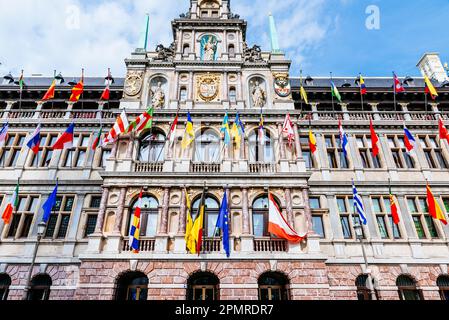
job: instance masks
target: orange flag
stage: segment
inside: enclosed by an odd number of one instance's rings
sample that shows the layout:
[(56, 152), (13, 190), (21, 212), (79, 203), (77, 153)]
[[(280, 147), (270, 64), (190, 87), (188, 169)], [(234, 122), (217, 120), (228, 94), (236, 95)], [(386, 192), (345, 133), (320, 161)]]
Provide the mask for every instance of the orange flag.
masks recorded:
[(435, 219), (440, 220), (443, 224), (447, 225), (447, 221), (443, 212), (440, 206), (434, 196), (430, 188), (429, 184), (427, 184), (427, 199), (429, 210), (429, 214)]
[(72, 93), (70, 97), (69, 101), (74, 102), (78, 102), (84, 90), (84, 70), (83, 68), (82, 75), (80, 82), (75, 85), (72, 89)]
[(54, 98), (55, 94), (56, 80), (54, 79), (51, 85), (47, 91), (42, 99), (42, 101), (47, 101)]

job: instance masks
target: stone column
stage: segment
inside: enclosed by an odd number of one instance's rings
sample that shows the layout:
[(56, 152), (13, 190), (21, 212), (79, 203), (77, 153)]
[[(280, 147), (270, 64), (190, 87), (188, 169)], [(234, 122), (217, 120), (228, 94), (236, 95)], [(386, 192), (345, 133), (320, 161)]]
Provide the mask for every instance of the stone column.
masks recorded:
[(223, 96), (223, 100), (227, 101), (229, 99), (228, 94), (229, 94), (228, 85), (228, 72), (224, 72), (223, 85), (222, 84)]
[(398, 103), (398, 105), (400, 105), (402, 109), (402, 111), (404, 114), (404, 119), (408, 121), (412, 120), (411, 117), (411, 116), (408, 109), (408, 103)]
[(313, 222), (312, 217), (309, 200), (309, 190), (306, 188), (305, 187), (302, 191), (304, 204), (304, 212), (306, 217), (308, 228), (307, 226), (308, 232), (313, 232)]
[(118, 205), (116, 214), (116, 218), (114, 228), (114, 232), (115, 234), (119, 234), (121, 233), (121, 229), (123, 217), (125, 201), (126, 194), (127, 188), (123, 186), (120, 190), (119, 202)]
[(189, 89), (188, 96), (190, 100), (194, 100), (194, 91), (193, 93), (194, 89), (194, 85), (193, 87), (194, 81), (193, 72), (189, 72)]
[(318, 103), (311, 103), (312, 115), (312, 120), (319, 120), (318, 109), (317, 110)]
[(169, 199), (169, 192), (170, 190), (167, 186), (164, 190), (163, 200), (161, 216), (159, 227), (159, 234), (166, 235), (168, 232), (168, 219)]
[(295, 123), (293, 126), (294, 131), (295, 135), (295, 142), (296, 158), (298, 159), (302, 158), (302, 153), (300, 139), (298, 128), (297, 124)]
[(278, 124), (278, 129), (279, 137), (278, 141), (280, 150), (280, 159), (282, 160), (286, 160), (286, 151), (284, 142), (283, 138), (282, 129), (282, 124)]
[(248, 189), (246, 188), (242, 188), (242, 234), (245, 235), (249, 235), (250, 233), (250, 221), (249, 208)]
[(343, 116), (343, 120), (350, 120), (349, 114), (347, 108), (347, 104), (345, 103), (340, 103), (342, 110)]
[(291, 193), (291, 189), (289, 188), (285, 188), (285, 194), (286, 204), (287, 220), (292, 228), (294, 228), (294, 220), (292, 204)]
[(371, 107), (373, 115), (373, 120), (381, 120), (381, 118), (379, 114), (378, 107), (378, 103), (368, 103)]
[(107, 187), (103, 187), (102, 199), (101, 200), (99, 211), (96, 224), (95, 231), (96, 234), (102, 234), (105, 216), (109, 193), (109, 189)]
[(186, 230), (186, 216), (187, 212), (186, 201), (186, 196), (187, 196), (185, 188), (183, 187), (181, 192), (181, 196), (180, 211), (179, 222), (178, 235), (182, 235), (185, 234)]

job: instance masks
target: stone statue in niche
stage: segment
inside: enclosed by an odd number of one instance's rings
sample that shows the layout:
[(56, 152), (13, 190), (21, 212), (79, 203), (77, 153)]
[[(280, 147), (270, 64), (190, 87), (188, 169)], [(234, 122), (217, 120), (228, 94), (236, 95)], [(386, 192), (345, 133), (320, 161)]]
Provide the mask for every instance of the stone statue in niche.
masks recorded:
[(160, 82), (159, 81), (155, 90), (154, 88), (154, 92), (151, 88), (150, 90), (152, 97), (152, 105), (155, 109), (159, 109), (164, 107), (165, 105), (165, 94), (162, 88), (162, 83)]
[(214, 61), (216, 57), (216, 54), (218, 42), (215, 36), (210, 35), (208, 36), (204, 36), (201, 41), (202, 49), (201, 56), (202, 54), (202, 60), (207, 61)]
[(251, 90), (253, 105), (256, 108), (262, 108), (265, 106), (266, 102), (266, 94), (265, 90), (262, 89), (260, 84), (259, 81), (255, 81), (254, 85), (253, 85)]
[(165, 47), (161, 44), (159, 44), (156, 48), (157, 57), (155, 58), (154, 59), (154, 60), (163, 61), (173, 61), (173, 59), (175, 55), (175, 44), (174, 42), (167, 48)]

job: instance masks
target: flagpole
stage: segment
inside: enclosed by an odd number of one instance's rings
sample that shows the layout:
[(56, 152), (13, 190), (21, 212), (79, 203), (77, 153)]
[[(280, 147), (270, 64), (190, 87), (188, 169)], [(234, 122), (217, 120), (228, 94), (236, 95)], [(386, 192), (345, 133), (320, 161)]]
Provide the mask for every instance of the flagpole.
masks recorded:
[[(54, 96), (51, 100), (51, 110), (55, 109), (54, 108)], [(54, 71), (54, 81), (56, 77), (56, 68)], [(56, 81), (55, 83), (55, 90), (56, 88)]]
[[(363, 235), (363, 228), (360, 222), (359, 218), (356, 222), (355, 218), (356, 214), (356, 203), (354, 199), (353, 201), (353, 214), (350, 213), (352, 222), (353, 222), (353, 227), (355, 231), (356, 235), (356, 240), (359, 240), (361, 245), (362, 253), (365, 267), (365, 271), (367, 275), (368, 284), (368, 288), (370, 292), (371, 300), (377, 300), (376, 294), (374, 289), (373, 284), (371, 273), (371, 270), (369, 270), (369, 266), (365, 247), (365, 243)], [(354, 182), (354, 178), (352, 181), (352, 185), (355, 186)], [(353, 199), (354, 197), (354, 189), (353, 191)], [(357, 234), (359, 230), (360, 234)]]
[(21, 76), (19, 80), (20, 91), (19, 96), (19, 113), (21, 110), (22, 99), (23, 87), (23, 74), (24, 70), (22, 68), (21, 75)]
[(394, 91), (394, 111), (396, 111), (396, 83), (395, 81), (396, 77), (394, 72), (393, 71), (394, 81), (394, 85), (393, 83)]
[(334, 93), (333, 95), (334, 90), (333, 85), (333, 81), (332, 72), (330, 72), (331, 82), (331, 93), (332, 109), (333, 113), (335, 113), (334, 102)]
[(303, 105), (303, 99), (301, 89), (303, 84), (302, 79), (302, 68), (300, 71), (300, 112), (302, 115)]
[(359, 73), (359, 81), (360, 91), (361, 101), (362, 113), (364, 110), (364, 101), (362, 92), (361, 81), (361, 73)]

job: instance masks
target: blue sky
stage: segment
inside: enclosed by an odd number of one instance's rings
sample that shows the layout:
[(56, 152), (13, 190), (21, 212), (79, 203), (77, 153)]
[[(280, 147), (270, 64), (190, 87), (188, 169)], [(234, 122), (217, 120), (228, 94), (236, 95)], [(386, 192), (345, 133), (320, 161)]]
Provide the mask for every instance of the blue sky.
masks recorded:
[[(232, 0), (232, 11), (248, 21), (248, 45), (259, 44), (266, 50), (270, 49), (268, 34), (268, 12), (272, 12), (275, 17), (282, 48), (293, 61), (292, 76), (298, 76), (301, 68), (306, 75), (327, 76), (331, 70), (335, 76), (354, 76), (361, 72), (366, 76), (389, 76), (394, 69), (400, 76), (420, 74), (415, 65), (424, 52), (439, 52), (443, 61), (449, 61), (449, 48), (447, 41), (446, 21), (449, 16), (449, 4), (447, 0), (413, 1), (381, 0)], [(160, 43), (169, 45), (172, 40), (170, 21), (188, 10), (189, 4), (188, 0), (101, 0), (94, 1), (80, 0), (23, 0), (19, 2), (11, 2), (0, 11), (0, 38), (2, 42), (0, 53), (0, 73), (12, 71), (16, 76), (23, 67), (26, 76), (36, 72), (49, 76), (54, 68), (68, 76), (79, 75), (81, 67), (85, 67), (87, 76), (102, 76), (110, 66), (114, 76), (124, 76), (125, 70), (123, 61), (136, 46), (143, 26), (145, 13), (149, 12), (151, 17), (150, 38), (150, 50)], [(368, 30), (364, 24), (369, 15), (364, 12), (369, 5), (376, 5), (380, 11), (380, 30)]]

